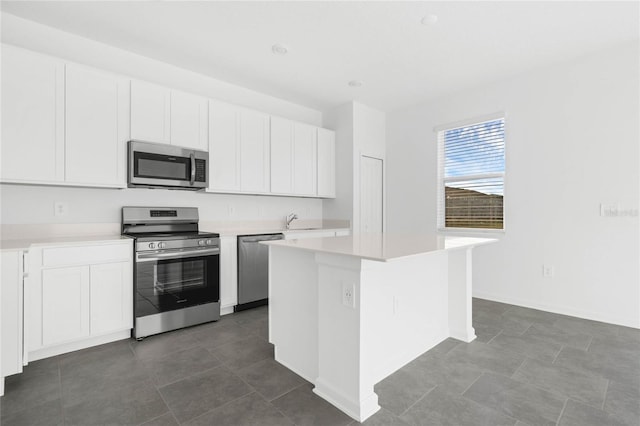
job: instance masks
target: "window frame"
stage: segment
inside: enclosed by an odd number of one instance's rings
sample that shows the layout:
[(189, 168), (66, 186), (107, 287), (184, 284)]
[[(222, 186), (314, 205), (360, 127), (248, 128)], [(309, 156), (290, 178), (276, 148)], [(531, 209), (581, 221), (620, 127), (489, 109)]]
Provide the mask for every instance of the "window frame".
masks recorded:
[[(436, 226), (437, 232), (450, 234), (481, 235), (487, 235), (498, 236), (506, 233), (507, 225), (506, 203), (507, 195), (507, 175), (508, 165), (507, 156), (508, 152), (507, 143), (507, 114), (502, 111), (437, 126), (433, 130), (436, 136), (437, 162), (437, 183)], [(486, 122), (497, 120), (501, 118), (504, 122), (504, 153), (505, 167), (504, 172), (477, 174), (444, 178), (445, 163), (444, 148), (444, 138), (439, 137), (441, 133), (446, 131), (468, 126), (480, 124)], [(445, 182), (465, 181), (474, 179), (489, 178), (494, 178), (501, 177), (503, 184), (503, 224), (502, 229), (488, 228), (476, 228), (446, 227), (445, 186)]]

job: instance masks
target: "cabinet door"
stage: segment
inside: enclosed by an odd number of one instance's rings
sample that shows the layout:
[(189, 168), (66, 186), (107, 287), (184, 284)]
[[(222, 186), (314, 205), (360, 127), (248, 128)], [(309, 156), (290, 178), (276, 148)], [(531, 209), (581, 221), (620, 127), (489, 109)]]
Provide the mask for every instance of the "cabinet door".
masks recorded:
[(132, 301), (133, 290), (132, 285), (132, 271), (130, 262), (119, 262), (90, 266), (90, 334), (94, 336), (120, 330), (132, 328), (132, 314), (133, 310)]
[(66, 65), (66, 119), (65, 180), (72, 183), (109, 185), (126, 187), (125, 172), (126, 143), (129, 138), (128, 101), (128, 81), (109, 74), (74, 65)]
[(294, 185), (293, 190), (294, 194), (299, 195), (304, 195), (315, 196), (317, 192), (317, 185), (316, 181), (317, 177), (317, 158), (316, 145), (317, 129), (316, 127), (300, 123), (295, 123), (294, 128), (293, 159), (294, 174), (293, 172), (293, 181)]
[(239, 109), (231, 105), (210, 101), (209, 110), (209, 166), (210, 188), (215, 190), (234, 191), (240, 190), (240, 166), (239, 131)]
[(317, 195), (321, 197), (331, 198), (335, 198), (335, 132), (326, 129), (318, 128), (317, 133)]
[(249, 192), (269, 192), (269, 160), (270, 156), (269, 147), (269, 116), (265, 114), (248, 110), (242, 110), (240, 114), (240, 154), (241, 164), (240, 168), (241, 174), (241, 190)]
[(207, 127), (208, 129), (207, 114), (208, 106), (206, 98), (186, 93), (173, 90), (171, 91), (170, 130), (171, 135), (170, 140), (172, 145), (207, 151), (208, 149)]
[(293, 122), (289, 120), (276, 117), (271, 117), (271, 125), (270, 132), (271, 136), (270, 147), (271, 154), (270, 163), (270, 182), (271, 192), (286, 194), (291, 194), (293, 191), (293, 151), (292, 147), (293, 141)]
[(22, 372), (23, 332), (23, 305), (22, 301), (23, 289), (22, 251), (2, 251), (0, 255), (1, 284), (0, 289), (0, 347), (1, 351), (0, 378)]
[(131, 81), (131, 139), (159, 143), (170, 143), (170, 104), (171, 94), (170, 89), (149, 83), (138, 81)]
[(1, 93), (2, 111), (1, 178), (6, 181), (62, 182), (64, 178), (64, 64), (48, 57), (10, 46), (2, 45)]
[(221, 237), (221, 248), (220, 293), (221, 307), (226, 307), (235, 306), (237, 302), (237, 237), (233, 236), (234, 237)]
[(48, 346), (84, 338), (89, 336), (89, 310), (90, 306), (89, 293), (89, 266), (85, 266), (42, 270), (41, 300), (42, 317), (41, 321), (42, 333), (42, 346)]

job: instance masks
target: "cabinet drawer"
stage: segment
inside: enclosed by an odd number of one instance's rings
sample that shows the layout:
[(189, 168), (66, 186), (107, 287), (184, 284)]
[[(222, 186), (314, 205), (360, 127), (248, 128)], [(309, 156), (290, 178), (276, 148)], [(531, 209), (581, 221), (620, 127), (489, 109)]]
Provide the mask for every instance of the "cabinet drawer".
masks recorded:
[(132, 251), (130, 244), (110, 244), (106, 245), (80, 246), (57, 248), (46, 248), (42, 250), (42, 267), (50, 267), (67, 265), (88, 264), (104, 263), (127, 260), (131, 259)]

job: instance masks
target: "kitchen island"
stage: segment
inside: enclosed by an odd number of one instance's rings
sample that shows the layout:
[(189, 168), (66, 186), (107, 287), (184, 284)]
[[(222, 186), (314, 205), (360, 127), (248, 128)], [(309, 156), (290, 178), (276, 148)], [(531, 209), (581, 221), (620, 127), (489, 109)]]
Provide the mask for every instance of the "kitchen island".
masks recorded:
[(269, 340), (274, 344), (276, 360), (315, 385), (314, 392), (358, 421), (363, 421), (379, 410), (378, 398), (374, 391), (374, 385), (449, 336), (470, 343), (476, 336), (472, 326), (471, 299), (471, 253), (475, 246), (495, 242), (495, 239), (439, 236), (410, 236), (384, 233), (380, 234), (357, 234), (349, 236), (265, 242), (270, 247), (269, 298)]

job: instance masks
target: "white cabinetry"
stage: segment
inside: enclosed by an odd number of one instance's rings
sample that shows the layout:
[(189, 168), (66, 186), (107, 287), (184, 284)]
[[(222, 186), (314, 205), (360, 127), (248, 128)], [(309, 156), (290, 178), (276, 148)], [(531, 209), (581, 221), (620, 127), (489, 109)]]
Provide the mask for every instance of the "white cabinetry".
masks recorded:
[(170, 89), (150, 83), (139, 81), (131, 81), (131, 139), (159, 143), (170, 143), (170, 123), (171, 93)]
[(145, 82), (133, 80), (131, 84), (131, 139), (159, 143), (163, 143), (206, 151), (208, 127), (207, 118), (208, 103), (206, 98)]
[(25, 292), (26, 319), (25, 336), (29, 361), (129, 337), (133, 323), (132, 250), (131, 241), (124, 241), (78, 246), (32, 248), (31, 261), (32, 277)]
[(233, 308), (237, 303), (237, 236), (223, 236), (220, 239), (221, 244), (220, 289), (221, 310), (227, 310), (227, 313), (233, 312)]
[(1, 273), (0, 302), (0, 380), (7, 376), (22, 372), (23, 335), (22, 331), (23, 325), (23, 251), (4, 251), (0, 253), (0, 269)]
[(293, 194), (298, 195), (315, 196), (317, 193), (317, 155), (316, 147), (317, 139), (317, 127), (299, 123), (294, 123), (293, 158)]
[(66, 124), (65, 153), (65, 181), (69, 183), (126, 186), (125, 171), (126, 143), (129, 138), (129, 88), (128, 80), (80, 66), (66, 65), (66, 81), (65, 120)]
[(317, 196), (327, 198), (335, 198), (335, 132), (327, 129), (318, 128), (317, 133)]
[(271, 117), (271, 192), (284, 195), (317, 196), (317, 153), (316, 149), (317, 139), (317, 128), (309, 125), (277, 117)]
[(211, 101), (209, 116), (210, 189), (214, 191), (258, 193), (269, 193), (269, 170), (270, 162), (269, 139), (269, 115), (223, 103)]
[(173, 90), (171, 92), (170, 125), (170, 144), (204, 151), (208, 150), (208, 139), (207, 135), (208, 127), (208, 102), (206, 98)]
[(271, 192), (283, 194), (293, 194), (293, 144), (294, 138), (292, 121), (276, 117), (271, 117)]
[(2, 84), (1, 91), (2, 113), (1, 177), (3, 181), (52, 183), (64, 181), (64, 63), (46, 56), (10, 46), (2, 45)]
[(90, 324), (89, 312), (90, 292), (89, 286), (90, 282), (89, 267), (85, 266), (48, 269), (42, 271), (41, 294), (41, 308), (42, 314), (41, 323), (42, 347), (49, 346), (88, 337)]

